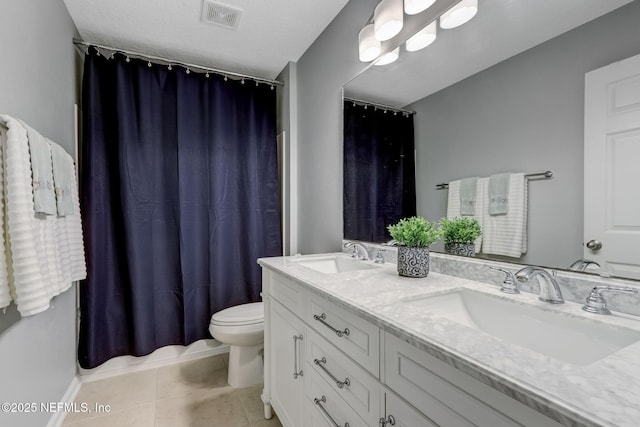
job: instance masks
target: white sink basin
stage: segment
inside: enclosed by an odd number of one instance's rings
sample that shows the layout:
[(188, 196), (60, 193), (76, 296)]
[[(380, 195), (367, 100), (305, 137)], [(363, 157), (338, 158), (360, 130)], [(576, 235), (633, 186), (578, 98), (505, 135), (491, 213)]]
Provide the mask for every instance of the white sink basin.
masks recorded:
[(354, 271), (372, 269), (377, 267), (363, 261), (359, 261), (349, 258), (338, 256), (326, 256), (324, 257), (320, 257), (296, 259), (290, 259), (290, 260), (308, 268), (315, 270), (322, 273), (330, 274)]
[(529, 305), (479, 292), (465, 289), (435, 296), (408, 300), (403, 304), (429, 312), (502, 339), (510, 343), (522, 346), (539, 353), (576, 365), (588, 365), (640, 340), (640, 332), (605, 324), (565, 313), (555, 313)]

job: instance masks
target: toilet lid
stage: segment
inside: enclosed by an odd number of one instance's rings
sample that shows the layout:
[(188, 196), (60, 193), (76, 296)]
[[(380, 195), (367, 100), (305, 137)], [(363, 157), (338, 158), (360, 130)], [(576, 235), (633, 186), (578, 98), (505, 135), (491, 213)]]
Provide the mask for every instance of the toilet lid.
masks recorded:
[(257, 303), (252, 303), (239, 305), (228, 308), (213, 314), (211, 320), (211, 324), (224, 325), (246, 325), (260, 323), (264, 322), (264, 305), (262, 301)]

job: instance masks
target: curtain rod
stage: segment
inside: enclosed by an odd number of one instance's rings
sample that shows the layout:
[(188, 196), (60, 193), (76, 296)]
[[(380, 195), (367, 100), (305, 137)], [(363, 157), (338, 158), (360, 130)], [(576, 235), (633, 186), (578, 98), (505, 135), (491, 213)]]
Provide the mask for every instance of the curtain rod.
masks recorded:
[(93, 47), (123, 54), (129, 56), (166, 63), (168, 65), (176, 65), (181, 66), (187, 69), (196, 71), (209, 72), (225, 76), (234, 77), (241, 79), (248, 79), (267, 84), (282, 86), (285, 84), (277, 80), (267, 79), (243, 74), (204, 66), (195, 64), (187, 63), (180, 61), (133, 51), (92, 43), (86, 42), (82, 40), (74, 39), (73, 40), (74, 45), (79, 46)]
[(342, 98), (346, 101), (352, 102), (361, 105), (368, 105), (387, 110), (404, 113), (404, 114), (415, 115), (416, 113), (415, 111), (407, 110), (390, 106), (384, 104), (376, 103), (359, 99), (358, 99), (345, 96)]
[[(533, 178), (542, 178), (547, 179), (552, 177), (553, 176), (553, 172), (549, 170), (548, 170), (544, 172), (525, 174), (524, 177), (528, 179)], [(436, 185), (436, 189), (439, 190), (448, 189), (449, 185), (449, 183), (442, 183)]]

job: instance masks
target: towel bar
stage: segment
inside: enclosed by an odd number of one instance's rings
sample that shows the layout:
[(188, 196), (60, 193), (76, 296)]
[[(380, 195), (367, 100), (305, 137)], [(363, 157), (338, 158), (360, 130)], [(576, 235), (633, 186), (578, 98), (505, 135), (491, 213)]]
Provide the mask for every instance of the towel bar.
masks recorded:
[[(553, 172), (549, 170), (546, 170), (548, 171), (537, 173), (525, 174), (524, 177), (528, 179), (531, 178), (542, 178), (547, 179), (552, 177), (553, 176)], [(447, 183), (441, 183), (436, 185), (436, 189), (439, 190), (448, 189), (449, 184)]]

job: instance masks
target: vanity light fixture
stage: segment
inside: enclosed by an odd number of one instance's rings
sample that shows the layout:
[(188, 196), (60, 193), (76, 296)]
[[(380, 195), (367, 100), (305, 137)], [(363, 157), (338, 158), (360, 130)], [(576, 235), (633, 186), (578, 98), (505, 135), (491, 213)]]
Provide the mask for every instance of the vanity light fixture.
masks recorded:
[(369, 62), (373, 60), (379, 56), (381, 51), (381, 42), (375, 38), (374, 33), (374, 24), (369, 24), (362, 29), (359, 34), (359, 57), (360, 61), (365, 62)]
[(390, 39), (397, 35), (402, 30), (403, 24), (403, 0), (382, 0), (376, 7), (374, 13), (374, 31), (376, 39), (380, 41), (385, 41)]
[(398, 47), (393, 50), (381, 56), (374, 64), (374, 65), (379, 66), (387, 65), (392, 63), (396, 61), (398, 59), (399, 55), (400, 47)]
[(404, 12), (408, 15), (413, 15), (421, 12), (425, 10), (435, 3), (435, 0), (404, 0)]
[(437, 25), (436, 21), (434, 21), (407, 40), (405, 44), (406, 50), (411, 52), (419, 50), (424, 48), (428, 46), (436, 40), (437, 34)]
[(478, 0), (463, 0), (457, 4), (446, 12), (440, 17), (440, 27), (443, 29), (448, 29), (455, 28), (464, 24), (474, 17), (478, 10)]

